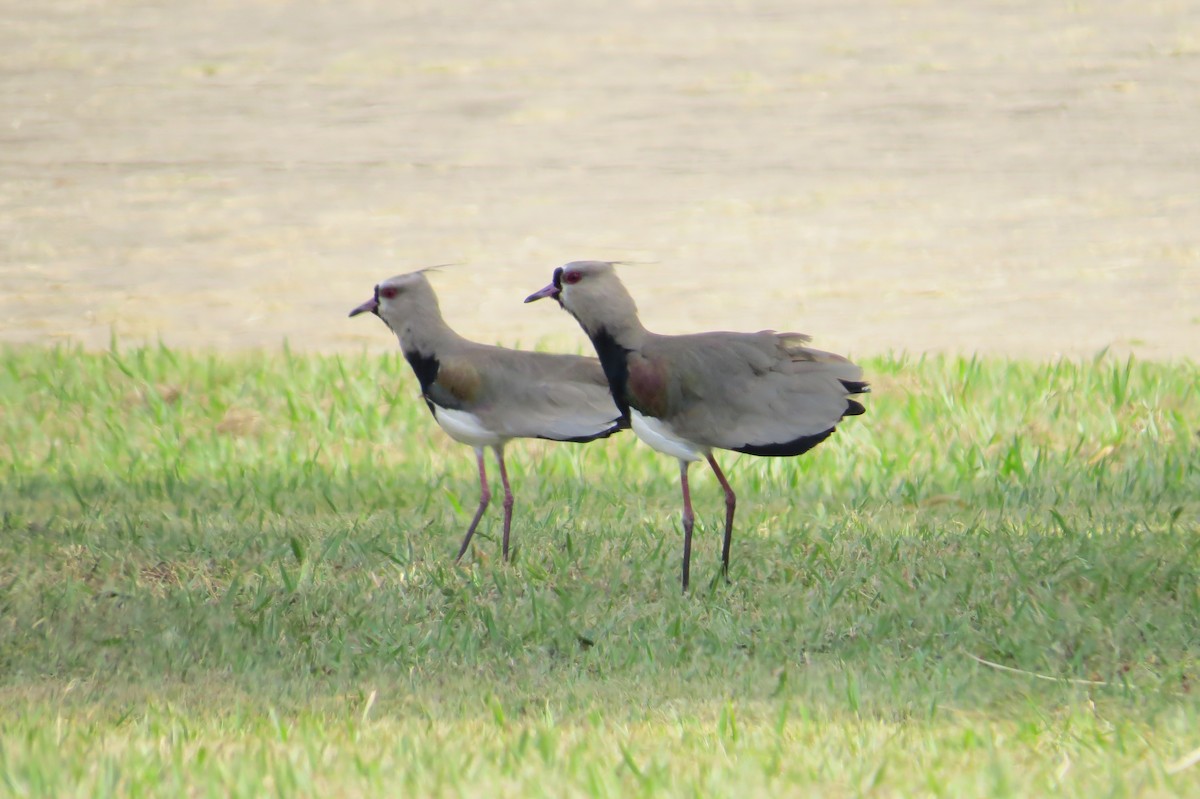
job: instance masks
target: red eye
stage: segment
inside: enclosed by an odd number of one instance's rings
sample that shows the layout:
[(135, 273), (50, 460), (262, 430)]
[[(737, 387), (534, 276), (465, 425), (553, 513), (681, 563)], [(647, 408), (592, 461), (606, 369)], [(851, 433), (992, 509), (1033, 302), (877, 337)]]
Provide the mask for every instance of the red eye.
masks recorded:
[(398, 289), (394, 286), (385, 286), (380, 288), (380, 297), (387, 299), (394, 299), (398, 293)]
[(570, 284), (577, 284), (582, 278), (582, 273), (575, 271), (568, 271), (563, 276), (563, 282)]

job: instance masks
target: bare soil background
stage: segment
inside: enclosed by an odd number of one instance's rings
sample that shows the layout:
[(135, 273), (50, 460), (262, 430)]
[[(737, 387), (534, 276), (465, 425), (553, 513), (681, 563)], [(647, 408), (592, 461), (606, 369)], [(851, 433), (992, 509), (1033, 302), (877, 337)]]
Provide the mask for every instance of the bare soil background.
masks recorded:
[(328, 351), (392, 348), (396, 344), (377, 320), (345, 318), (388, 275), (442, 262), (462, 262), (434, 278), (447, 317), (462, 333), (490, 342), (586, 347), (574, 321), (550, 304), (521, 305), (560, 262), (583, 257), (635, 261), (624, 271), (649, 327), (665, 332), (772, 327), (809, 332), (821, 346), (860, 355), (891, 350), (981, 352), (1042, 358), (1112, 350), (1152, 358), (1200, 358), (1200, 3), (1188, 2), (684, 2), (669, 0), (317, 2), (5, 2), (0, 13), (0, 342), (78, 341), (89, 347), (147, 340), (198, 349), (277, 348)]

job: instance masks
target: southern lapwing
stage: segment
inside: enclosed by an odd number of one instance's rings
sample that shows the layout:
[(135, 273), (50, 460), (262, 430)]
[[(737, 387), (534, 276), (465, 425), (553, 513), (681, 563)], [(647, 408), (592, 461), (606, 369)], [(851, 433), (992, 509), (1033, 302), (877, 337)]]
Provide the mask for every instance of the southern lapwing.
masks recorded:
[(843, 417), (865, 413), (863, 405), (849, 397), (870, 391), (860, 368), (841, 356), (805, 347), (807, 335), (766, 331), (754, 333), (714, 332), (685, 335), (660, 335), (647, 331), (639, 319), (635, 302), (616, 274), (613, 262), (575, 261), (554, 270), (552, 283), (525, 299), (527, 303), (550, 296), (575, 317), (594, 344), (620, 412), (630, 416), (633, 432), (652, 448), (679, 459), (682, 488), (684, 541), (682, 586), (688, 588), (693, 517), (688, 480), (689, 463), (706, 458), (725, 492), (726, 508), (722, 561), (723, 572), (727, 577), (736, 495), (712, 454), (716, 448), (763, 456), (797, 456), (827, 439)]
[(433, 288), (422, 271), (393, 277), (375, 286), (374, 296), (351, 311), (350, 317), (369, 312), (378, 315), (397, 336), (404, 356), (416, 375), (423, 397), (435, 420), (453, 439), (475, 448), (481, 489), (479, 504), (462, 542), (457, 559), (465, 553), (491, 497), (486, 474), (484, 451), (488, 446), (494, 450), (504, 491), (503, 556), (508, 559), (513, 500), (504, 461), (504, 446), (510, 439), (524, 437), (583, 443), (608, 436), (627, 426), (627, 417), (615, 407), (601, 364), (593, 357), (512, 350), (473, 342), (457, 334), (444, 322)]

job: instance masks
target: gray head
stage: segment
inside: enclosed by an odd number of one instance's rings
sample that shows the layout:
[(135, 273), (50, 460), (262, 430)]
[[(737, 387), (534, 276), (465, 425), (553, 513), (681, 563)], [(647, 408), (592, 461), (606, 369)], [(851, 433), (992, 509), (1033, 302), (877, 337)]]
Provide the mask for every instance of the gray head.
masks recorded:
[(641, 331), (641, 327), (635, 302), (616, 274), (615, 266), (619, 262), (597, 261), (572, 261), (554, 270), (552, 283), (526, 298), (526, 303), (549, 297), (554, 299), (577, 319), (587, 334), (592, 337), (605, 328), (615, 336), (624, 331)]
[(424, 272), (418, 271), (392, 277), (375, 286), (374, 296), (351, 311), (349, 316), (353, 317), (363, 313), (373, 313), (383, 320), (393, 332), (402, 336), (405, 330), (426, 322), (435, 322), (443, 325), (437, 298)]

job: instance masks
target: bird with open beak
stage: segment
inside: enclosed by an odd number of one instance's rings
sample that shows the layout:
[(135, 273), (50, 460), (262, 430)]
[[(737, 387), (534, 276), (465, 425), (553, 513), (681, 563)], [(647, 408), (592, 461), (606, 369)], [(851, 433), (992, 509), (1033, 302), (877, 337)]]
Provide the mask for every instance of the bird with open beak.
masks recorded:
[(504, 445), (513, 438), (537, 438), (568, 442), (587, 442), (608, 436), (628, 426), (627, 418), (618, 410), (610, 394), (604, 371), (595, 357), (520, 351), (473, 342), (454, 332), (443, 319), (435, 293), (423, 271), (394, 276), (375, 286), (374, 296), (351, 311), (350, 317), (372, 312), (397, 335), (404, 357), (413, 369), (426, 404), (441, 428), (454, 439), (475, 449), (481, 492), (479, 504), (458, 552), (458, 560), (466, 552), (491, 498), (486, 472), (484, 449), (494, 449), (504, 494), (502, 554), (508, 560), (513, 501), (505, 464)]
[(761, 456), (797, 456), (829, 438), (841, 418), (864, 413), (864, 406), (850, 397), (870, 391), (860, 368), (844, 357), (805, 346), (807, 335), (766, 331), (754, 333), (713, 332), (684, 335), (659, 335), (644, 329), (633, 298), (618, 277), (613, 262), (575, 260), (556, 269), (550, 284), (526, 298), (526, 303), (550, 297), (576, 318), (596, 349), (618, 409), (629, 416), (634, 433), (650, 447), (679, 459), (683, 504), (684, 547), (681, 585), (688, 590), (693, 519), (687, 469), (694, 460), (706, 459), (725, 492), (726, 510), (722, 557), (723, 574), (728, 572), (736, 495), (712, 454), (717, 448)]

